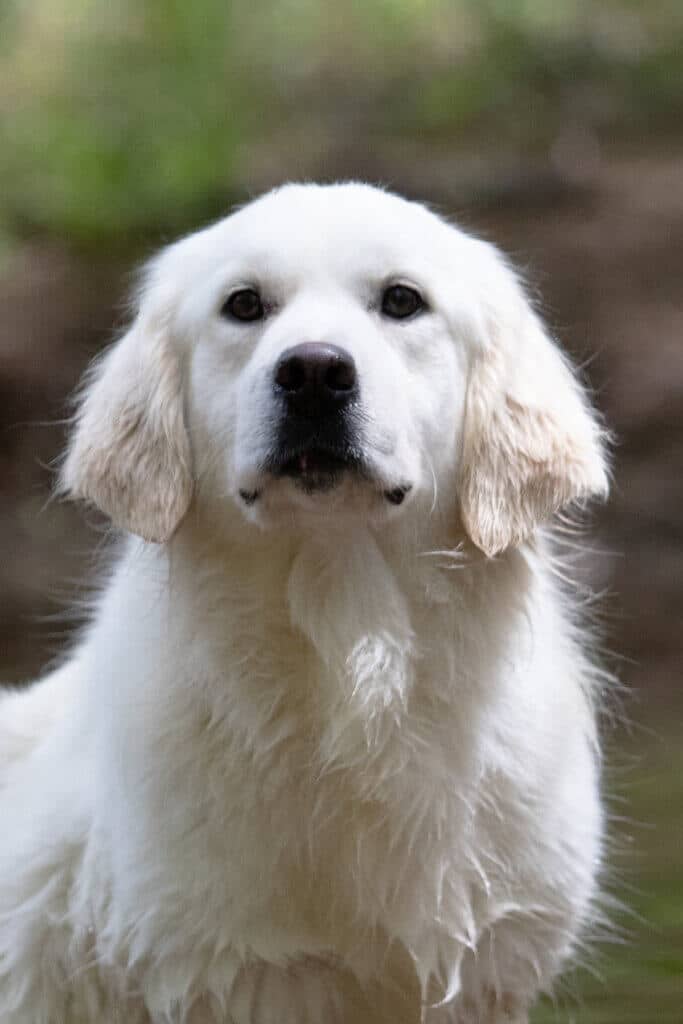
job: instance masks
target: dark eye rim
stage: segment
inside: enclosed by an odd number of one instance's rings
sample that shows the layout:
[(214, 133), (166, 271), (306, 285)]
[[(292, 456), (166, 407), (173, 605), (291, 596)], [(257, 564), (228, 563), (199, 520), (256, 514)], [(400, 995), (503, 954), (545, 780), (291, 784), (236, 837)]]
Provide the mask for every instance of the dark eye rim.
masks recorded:
[[(238, 323), (251, 323), (263, 319), (266, 313), (265, 305), (259, 292), (256, 288), (245, 286), (233, 290), (228, 296), (223, 303), (220, 310), (220, 314), (223, 318), (232, 320)], [(234, 309), (234, 304), (236, 299), (246, 294), (252, 295), (256, 297), (257, 302), (254, 315), (242, 316), (236, 313)]]
[[(412, 285), (399, 281), (395, 281), (385, 286), (381, 294), (380, 307), (381, 314), (389, 319), (403, 321), (409, 320), (427, 311), (428, 305), (424, 297), (418, 289)], [(395, 289), (399, 289), (404, 292), (410, 293), (416, 300), (414, 307), (405, 313), (397, 315), (391, 312), (387, 308), (387, 295)]]

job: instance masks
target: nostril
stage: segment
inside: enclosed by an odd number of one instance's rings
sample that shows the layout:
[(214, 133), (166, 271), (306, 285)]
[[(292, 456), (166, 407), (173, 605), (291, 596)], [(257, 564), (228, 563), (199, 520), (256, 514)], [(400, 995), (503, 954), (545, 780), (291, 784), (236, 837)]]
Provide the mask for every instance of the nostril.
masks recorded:
[(300, 357), (292, 357), (281, 362), (277, 369), (276, 378), (276, 383), (282, 388), (287, 391), (294, 392), (301, 390), (307, 380), (307, 375), (305, 363)]
[(353, 390), (356, 385), (356, 378), (355, 365), (349, 360), (343, 359), (339, 359), (332, 362), (326, 370), (324, 379), (325, 385), (330, 391), (339, 392), (347, 392)]
[(302, 414), (340, 408), (354, 397), (358, 386), (356, 367), (353, 359), (347, 351), (337, 346), (318, 342), (310, 342), (297, 345), (283, 353), (274, 371), (274, 387), (286, 396), (289, 409)]

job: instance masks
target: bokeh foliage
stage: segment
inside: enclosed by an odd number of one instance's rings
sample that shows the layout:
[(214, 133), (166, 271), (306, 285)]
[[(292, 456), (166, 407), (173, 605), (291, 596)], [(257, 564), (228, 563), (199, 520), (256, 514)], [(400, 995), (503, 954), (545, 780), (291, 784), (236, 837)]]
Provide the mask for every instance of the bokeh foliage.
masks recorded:
[(296, 149), (295, 174), (309, 167), (334, 174), (334, 153), (328, 167), (320, 153), (335, 146), (366, 155), (390, 141), (410, 140), (440, 146), (469, 145), (501, 147), (523, 153), (545, 153), (566, 130), (625, 134), (672, 121), (683, 105), (683, 5), (677, 0), (514, 0), (202, 0), (197, 4), (182, 0), (0, 0), (0, 225), (13, 233), (36, 231), (84, 241), (116, 241), (150, 231), (174, 232), (215, 214), (247, 186), (254, 151), (289, 173), (288, 154)]

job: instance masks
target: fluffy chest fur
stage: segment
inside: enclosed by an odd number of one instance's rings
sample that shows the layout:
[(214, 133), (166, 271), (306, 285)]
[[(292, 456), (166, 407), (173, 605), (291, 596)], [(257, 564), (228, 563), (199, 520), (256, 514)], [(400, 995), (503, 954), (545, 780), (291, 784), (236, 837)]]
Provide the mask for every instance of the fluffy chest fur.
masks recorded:
[[(270, 959), (318, 954), (341, 956), (365, 973), (385, 954), (387, 941), (398, 940), (417, 958), (420, 973), (438, 972), (442, 960), (453, 967), (505, 904), (519, 898), (531, 829), (540, 830), (551, 801), (538, 785), (563, 743), (552, 722), (560, 700), (579, 726), (574, 742), (588, 743), (579, 718), (589, 725), (578, 678), (548, 679), (549, 702), (535, 707), (525, 692), (552, 653), (555, 674), (562, 660), (561, 607), (545, 607), (531, 556), (512, 555), (495, 565), (448, 566), (443, 555), (393, 563), (370, 533), (361, 531), (350, 547), (338, 551), (311, 538), (269, 553), (267, 589), (261, 577), (264, 560), (231, 550), (232, 568), (226, 575), (222, 552), (176, 547), (171, 559), (132, 546), (103, 601), (96, 631), (125, 615), (127, 643), (114, 657), (99, 641), (89, 645), (101, 661), (88, 665), (88, 676), (98, 680), (85, 729), (100, 777), (89, 861), (98, 877), (86, 886), (100, 901), (90, 909), (112, 961), (161, 949), (174, 959), (204, 945), (216, 957), (230, 949)], [(166, 638), (152, 663), (144, 663), (146, 646), (157, 628)], [(523, 623), (544, 624), (545, 643), (532, 645)]]

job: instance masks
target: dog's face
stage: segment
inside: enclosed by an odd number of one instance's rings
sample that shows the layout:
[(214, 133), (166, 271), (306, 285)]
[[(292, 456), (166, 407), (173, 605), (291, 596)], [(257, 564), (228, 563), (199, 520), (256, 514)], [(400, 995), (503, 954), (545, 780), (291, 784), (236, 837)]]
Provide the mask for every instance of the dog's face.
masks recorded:
[(249, 516), (269, 524), (290, 507), (301, 516), (336, 515), (396, 516), (424, 493), (431, 503), (436, 480), (456, 458), (466, 376), (466, 347), (453, 341), (453, 285), (433, 268), (446, 266), (450, 232), (420, 207), (360, 186), (332, 188), (290, 187), (269, 195), (189, 242), (201, 248), (206, 265), (202, 281), (181, 295), (178, 315), (185, 336), (191, 338), (191, 383), (189, 418), (198, 472), (207, 491), (226, 494)]
[(375, 524), (392, 517), (431, 514), (436, 506), (458, 517), (476, 544), (490, 554), (527, 537), (536, 523), (566, 502), (606, 489), (599, 433), (577, 384), (526, 302), (514, 276), (491, 247), (460, 232), (420, 206), (364, 185), (297, 186), (272, 192), (223, 221), (170, 247), (150, 266), (136, 324), (107, 357), (86, 394), (64, 473), (67, 488), (94, 500), (120, 524), (152, 540), (165, 540), (175, 531), (192, 499), (233, 507), (265, 527), (318, 518), (364, 518)]

